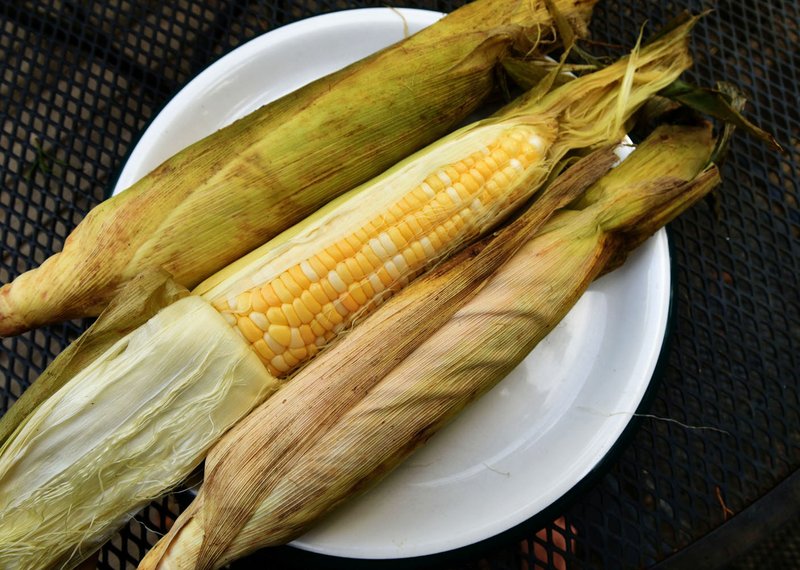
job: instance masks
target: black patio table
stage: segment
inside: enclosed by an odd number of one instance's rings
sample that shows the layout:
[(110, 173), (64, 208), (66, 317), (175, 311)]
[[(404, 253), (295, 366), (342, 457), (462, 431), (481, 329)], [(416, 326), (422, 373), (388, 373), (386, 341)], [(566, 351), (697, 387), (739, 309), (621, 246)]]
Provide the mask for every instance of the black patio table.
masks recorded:
[[(591, 27), (596, 47), (613, 44), (633, 45), (645, 20), (654, 28), (684, 10), (713, 9), (698, 25), (693, 42), (696, 64), (689, 77), (702, 85), (719, 79), (736, 84), (749, 95), (748, 115), (782, 142), (784, 154), (740, 133), (733, 142), (716, 198), (696, 207), (668, 226), (673, 260), (673, 298), (669, 338), (645, 402), (614, 449), (583, 482), (541, 515), (494, 538), (441, 556), (402, 561), (353, 561), (313, 555), (286, 546), (263, 552), (233, 566), (275, 568), (558, 568), (681, 568), (745, 567), (745, 554), (761, 544), (759, 561), (768, 567), (800, 567), (796, 538), (800, 533), (800, 358), (800, 299), (800, 222), (798, 172), (800, 161), (800, 4), (795, 0), (716, 1), (600, 0)], [(215, 60), (252, 38), (298, 19), (343, 9), (387, 5), (382, 2), (339, 0), (3, 0), (0, 6), (0, 228), (1, 241), (0, 282), (5, 283), (61, 248), (69, 231), (109, 192), (129, 153), (152, 118), (181, 87)], [(2, 340), (0, 352), (0, 410), (6, 410), (48, 363), (91, 322), (84, 320), (49, 327)], [(101, 550), (99, 568), (133, 568), (185, 503), (174, 495), (147, 508)], [(392, 5), (450, 12), (460, 1), (402, 1)]]

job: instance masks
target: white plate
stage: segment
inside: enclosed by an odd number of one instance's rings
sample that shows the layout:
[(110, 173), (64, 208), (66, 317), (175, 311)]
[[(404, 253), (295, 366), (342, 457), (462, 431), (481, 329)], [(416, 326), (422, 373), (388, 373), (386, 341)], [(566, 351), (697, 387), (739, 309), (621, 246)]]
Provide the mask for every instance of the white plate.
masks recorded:
[[(532, 517), (569, 491), (597, 465), (617, 440), (640, 403), (652, 377), (666, 331), (670, 292), (669, 246), (663, 229), (635, 253), (624, 267), (594, 283), (569, 314), (518, 368), (370, 492), (346, 505), (293, 544), (300, 548), (324, 554), (358, 558), (398, 558), (425, 555), (457, 548), (488, 538)], [(156, 117), (130, 156), (113, 193), (121, 191), (175, 152), (257, 107), (403, 37), (403, 15), (412, 33), (439, 19), (440, 14), (417, 10), (363, 9), (315, 17), (270, 32), (243, 45), (208, 68), (184, 88)]]

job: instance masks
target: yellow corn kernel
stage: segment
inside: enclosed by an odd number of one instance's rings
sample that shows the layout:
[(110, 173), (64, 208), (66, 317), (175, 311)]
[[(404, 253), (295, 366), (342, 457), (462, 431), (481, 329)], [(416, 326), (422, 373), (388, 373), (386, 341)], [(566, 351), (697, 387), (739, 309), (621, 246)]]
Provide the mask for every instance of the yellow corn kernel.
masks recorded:
[(262, 339), (263, 331), (256, 326), (248, 317), (240, 317), (237, 320), (237, 326), (247, 340), (252, 343)]
[[(340, 282), (344, 283), (345, 287), (352, 283), (355, 279), (349, 270), (345, 262), (341, 261), (337, 266), (333, 273)], [(331, 276), (329, 273), (329, 280)]]
[(325, 273), (334, 269), (338, 261), (327, 249), (317, 254), (318, 259), (326, 269)]
[[(282, 283), (290, 295), (290, 299), (292, 299), (298, 296), (303, 292), (303, 288), (298, 285), (288, 272), (284, 272), (279, 278), (281, 283)], [(290, 300), (284, 302), (292, 302)]]
[(316, 337), (322, 336), (326, 330), (324, 326), (320, 323), (319, 318), (319, 314), (316, 319), (309, 324), (311, 330)]
[(273, 290), (275, 295), (279, 300), (280, 304), (292, 302), (293, 297), (283, 282), (279, 279), (275, 279), (271, 284)]
[(249, 317), (252, 322), (261, 332), (261, 334), (268, 329), (270, 323), (268, 319), (264, 313), (254, 311), (249, 314)]
[(329, 300), (328, 296), (323, 289), (321, 283), (312, 283), (309, 288), (309, 292), (313, 297), (316, 301), (322, 305), (326, 304)]
[(406, 263), (410, 268), (416, 266), (420, 258), (417, 257), (411, 247), (402, 250), (402, 255)]
[(349, 315), (349, 311), (345, 308), (341, 302), (341, 299), (337, 299), (332, 302), (332, 304), (335, 309), (343, 319)]
[(300, 326), (298, 330), (299, 334), (303, 341), (304, 345), (308, 345), (313, 343), (316, 337), (311, 328), (309, 324), (305, 324)]
[(334, 289), (327, 279), (323, 279), (320, 283), (321, 286), (326, 295), (328, 300), (331, 301), (339, 297), (339, 292)]
[[(316, 317), (315, 320), (327, 331), (332, 330), (336, 324), (329, 319), (325, 316), (326, 310), (325, 306), (323, 309)], [(332, 305), (331, 308), (332, 311)]]
[(265, 301), (259, 289), (252, 289), (251, 292), (251, 305), (253, 310), (262, 313), (266, 313), (270, 305)]
[(300, 287), (301, 293), (305, 290), (311, 285), (311, 281), (302, 269), (300, 265), (295, 265), (287, 271), (295, 283)]
[(401, 250), (407, 246), (409, 241), (403, 234), (398, 227), (392, 227), (383, 235), (387, 235), (392, 242), (395, 247), (395, 251)]
[(359, 281), (364, 278), (365, 272), (361, 267), (356, 259), (355, 255), (345, 260), (344, 263), (349, 273), (352, 277), (354, 281)]
[(290, 349), (287, 353), (296, 359), (297, 359), (298, 363), (302, 361), (307, 358), (308, 354), (308, 349), (304, 347), (296, 349)]
[(322, 315), (324, 315), (334, 326), (339, 324), (343, 322), (343, 318), (341, 314), (336, 310), (332, 302), (324, 306)]
[(301, 320), (295, 311), (293, 305), (289, 303), (285, 303), (281, 308), (285, 316), (289, 326), (293, 328), (298, 327), (303, 324)]
[(357, 232), (346, 236), (345, 241), (350, 245), (354, 252), (359, 251), (363, 245), (363, 244), (357, 236)]
[(323, 263), (319, 256), (315, 256), (307, 260), (309, 266), (317, 276), (317, 280), (319, 280), (328, 273), (329, 269)]
[(285, 314), (282, 309), (282, 305), (277, 307), (270, 307), (265, 314), (266, 317), (270, 324), (274, 324), (286, 326), (289, 324)]
[(270, 362), (274, 371), (273, 374), (286, 373), (291, 370), (291, 366), (287, 362), (284, 357), (284, 355), (279, 355), (274, 357)]
[(311, 293), (310, 289), (301, 293), (300, 299), (307, 309), (313, 314), (315, 314), (321, 311), (322, 306), (316, 297)]
[(380, 266), (382, 258), (374, 252), (371, 246), (368, 241), (362, 249), (360, 253), (365, 257), (367, 262), (371, 268), (375, 268)]
[(314, 314), (310, 311), (302, 301), (301, 298), (296, 298), (292, 304), (294, 311), (302, 323), (303, 324), (307, 324), (311, 322), (314, 318)]
[(359, 284), (368, 300), (369, 301), (376, 293), (372, 285), (371, 279), (366, 278)]
[(274, 354), (279, 355), (283, 353), (286, 349), (286, 347), (278, 342), (268, 331), (264, 333), (263, 339), (269, 348)]
[(288, 326), (272, 324), (269, 328), (267, 334), (284, 348), (288, 347), (291, 343), (291, 330)]
[(271, 350), (263, 338), (262, 338), (252, 343), (253, 347), (257, 352), (262, 361), (268, 362), (275, 357), (275, 353)]
[(358, 308), (354, 310), (356, 310), (366, 304), (367, 300), (367, 297), (363, 289), (362, 285), (358, 284), (353, 284), (349, 289), (348, 294), (353, 298), (356, 303)]
[(290, 343), (288, 348), (294, 348), (294, 349), (303, 347), (304, 343), (302, 338), (300, 334), (299, 328), (290, 328)]
[(359, 304), (355, 300), (352, 295), (348, 292), (340, 298), (340, 302), (344, 307), (348, 313), (356, 313), (359, 309)]

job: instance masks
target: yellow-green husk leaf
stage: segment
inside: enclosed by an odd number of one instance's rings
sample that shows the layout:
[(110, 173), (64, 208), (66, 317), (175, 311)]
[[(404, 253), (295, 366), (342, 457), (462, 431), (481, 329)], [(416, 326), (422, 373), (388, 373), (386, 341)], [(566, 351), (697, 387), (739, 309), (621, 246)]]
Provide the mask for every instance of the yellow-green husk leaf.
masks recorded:
[[(71, 318), (97, 315), (125, 281), (150, 268), (164, 268), (183, 286), (191, 287), (319, 208), (329, 200), (381, 172), (400, 159), (443, 135), (469, 115), (492, 91), (498, 62), (512, 50), (526, 51), (553, 42), (552, 18), (541, 0), (476, 0), (408, 39), (285, 96), (179, 152), (131, 187), (94, 208), (69, 236), (62, 251), (0, 289), (0, 336), (16, 334), (37, 326)], [(554, 0), (554, 4), (582, 34), (595, 0)]]

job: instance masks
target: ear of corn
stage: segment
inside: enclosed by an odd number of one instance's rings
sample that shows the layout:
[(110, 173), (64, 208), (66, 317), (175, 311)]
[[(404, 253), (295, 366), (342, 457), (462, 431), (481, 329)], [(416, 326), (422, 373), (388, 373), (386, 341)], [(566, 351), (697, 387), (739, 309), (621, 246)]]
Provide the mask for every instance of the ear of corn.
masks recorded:
[[(464, 304), (432, 334), (424, 328), (425, 319), (416, 319), (419, 303), (436, 304), (452, 312), (451, 301), (445, 294), (473, 264), (482, 265), (509, 237), (504, 230), (475, 256), (418, 279), (294, 377), (278, 398), (268, 400), (223, 438), (207, 458), (205, 482), (199, 496), (141, 564), (140, 569), (216, 568), (257, 548), (284, 543), (296, 537), (336, 505), (382, 477), (468, 403), (497, 383), (556, 325), (595, 277), (620, 253), (632, 244), (623, 237), (657, 229), (650, 221), (651, 217), (663, 223), (706, 193), (719, 181), (716, 168), (702, 169), (713, 144), (709, 129), (660, 129), (642, 145), (644, 154), (662, 156), (662, 161), (634, 161), (634, 167), (615, 172), (588, 192), (596, 198), (579, 209), (566, 209), (555, 215), (508, 261), (483, 281), (472, 281), (473, 297), (463, 297)], [(404, 344), (407, 350), (399, 355), (393, 347)]]
[[(274, 375), (287, 374), (356, 319), (400, 289), (423, 270), (496, 225), (533, 194), (547, 175), (550, 163), (545, 154), (552, 141), (552, 127), (529, 122), (494, 122), (461, 131), (416, 155), (376, 181), (359, 188), (314, 217), (288, 239), (280, 238), (246, 260), (244, 275), (234, 267), (233, 276), (208, 289), (204, 294), (250, 342)], [(204, 291), (210, 285), (201, 285), (195, 292)]]
[[(284, 97), (181, 151), (127, 190), (94, 208), (69, 236), (62, 251), (0, 289), (0, 336), (16, 334), (34, 327), (70, 318), (98, 315), (122, 284), (145, 269), (164, 268), (182, 285), (191, 287), (320, 207), (334, 197), (377, 174), (416, 149), (437, 139), (470, 114), (491, 91), (497, 62), (512, 48), (528, 52), (536, 38), (551, 41), (552, 18), (542, 1), (476, 0), (412, 37)], [(553, 5), (569, 18), (578, 31), (583, 33), (595, 0), (554, 0)]]
[(461, 129), (403, 161), (379, 177), (355, 189), (199, 285), (194, 292), (208, 298), (248, 340), (274, 375), (287, 375), (363, 313), (377, 305), (435, 261), (490, 229), (539, 189), (555, 165), (569, 150), (621, 140), (626, 120), (644, 101), (677, 77), (691, 63), (683, 44), (689, 25), (680, 30), (602, 70), (565, 84), (541, 99), (529, 95), (494, 116)]
[(209, 445), (279, 385), (214, 309), (201, 299), (190, 295), (166, 307), (140, 327), (112, 345), (26, 418), (0, 452), (0, 565), (3, 569), (69, 567), (80, 561), (155, 496), (177, 484), (200, 463)]

